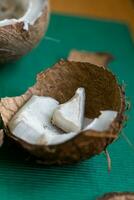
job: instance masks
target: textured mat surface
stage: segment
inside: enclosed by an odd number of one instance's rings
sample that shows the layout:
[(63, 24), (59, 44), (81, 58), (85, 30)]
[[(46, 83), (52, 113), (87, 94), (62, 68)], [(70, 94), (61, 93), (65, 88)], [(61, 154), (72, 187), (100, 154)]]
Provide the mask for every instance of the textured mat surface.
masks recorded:
[[(0, 150), (0, 200), (30, 200), (28, 199), (37, 200), (75, 200), (92, 200), (106, 192), (119, 191), (134, 191), (134, 147), (132, 148), (128, 145), (122, 135), (120, 139), (113, 143), (109, 148), (112, 161), (112, 170), (110, 174), (107, 171), (107, 162), (105, 156), (102, 154), (82, 163), (73, 166), (57, 167), (44, 167), (27, 161), (28, 155), (24, 153), (20, 153), (18, 149), (11, 147), (7, 142)], [(36, 74), (56, 62), (60, 58), (66, 58), (69, 52), (72, 48), (83, 49), (90, 51), (105, 51), (113, 54), (116, 60), (110, 64), (110, 67), (114, 73), (116, 73), (120, 81), (124, 81), (127, 85), (127, 95), (134, 103), (134, 95), (133, 91), (134, 79), (134, 48), (128, 29), (125, 25), (116, 23), (84, 19), (72, 17), (53, 15), (51, 21), (47, 34), (47, 38), (43, 40), (39, 46), (31, 53), (15, 63), (2, 66), (0, 66), (0, 97), (19, 95), (25, 91), (30, 86), (34, 83)], [(124, 130), (124, 132), (134, 144), (134, 130), (133, 126), (134, 116), (133, 105), (129, 115), (128, 125)], [(57, 39), (55, 40), (50, 39), (50, 37)]]

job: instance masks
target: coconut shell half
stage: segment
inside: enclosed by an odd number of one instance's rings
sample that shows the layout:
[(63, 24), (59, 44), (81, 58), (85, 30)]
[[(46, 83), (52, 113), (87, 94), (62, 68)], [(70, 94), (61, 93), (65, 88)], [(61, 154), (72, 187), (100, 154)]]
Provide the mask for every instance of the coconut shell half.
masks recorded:
[[(0, 112), (2, 116), (3, 121), (6, 128), (6, 134), (25, 149), (42, 161), (45, 164), (66, 164), (80, 161), (91, 157), (100, 153), (107, 148), (107, 147), (118, 135), (122, 127), (124, 118), (125, 102), (124, 94), (122, 92), (121, 88), (118, 83), (115, 76), (111, 72), (104, 68), (88, 63), (73, 62), (67, 61), (62, 60), (53, 67), (41, 73), (37, 76), (37, 80), (36, 84), (32, 87), (23, 95), (19, 97), (9, 98), (5, 98), (1, 99), (0, 104)], [(84, 87), (86, 92), (86, 101), (85, 116), (91, 119), (95, 118), (99, 116), (101, 110), (111, 110), (118, 111), (118, 116), (115, 121), (111, 125), (108, 131), (101, 132), (97, 132), (90, 130), (82, 132), (75, 137), (68, 141), (62, 144), (50, 146), (42, 145), (32, 145), (25, 142), (16, 137), (9, 131), (8, 127), (8, 123), (15, 114), (26, 102), (32, 95), (47, 96), (53, 97), (61, 103), (68, 101), (74, 94), (77, 88)]]
[(134, 200), (134, 193), (130, 192), (116, 192), (114, 193), (110, 193), (106, 194), (102, 197), (97, 200)]
[[(15, 7), (18, 5), (16, 5), (18, 1), (10, 1), (8, 0), (4, 5), (3, 2), (4, 1), (0, 2), (0, 14), (2, 9), (5, 9), (4, 13), (3, 11), (3, 16), (5, 12), (5, 19), (4, 17), (0, 16), (0, 63), (3, 63), (15, 60), (26, 54), (34, 48), (38, 43), (44, 35), (47, 29), (49, 18), (49, 5), (48, 0), (42, 0), (36, 1), (30, 0), (20, 0), (20, 2), (24, 2), (28, 3), (27, 7), (24, 13), (23, 13), (25, 17), (25, 15), (27, 10), (30, 5), (31, 1), (32, 1), (34, 6), (34, 3), (36, 8), (39, 1), (42, 5), (41, 11), (39, 8), (37, 19), (34, 19), (34, 22), (30, 22), (30, 19), (27, 19), (23, 20), (23, 18), (17, 19), (13, 19), (15, 12), (20, 9)], [(31, 8), (31, 14), (32, 16), (34, 11)], [(11, 20), (8, 18), (11, 17)], [(22, 17), (24, 16), (19, 15)], [(26, 21), (29, 20), (28, 22)]]

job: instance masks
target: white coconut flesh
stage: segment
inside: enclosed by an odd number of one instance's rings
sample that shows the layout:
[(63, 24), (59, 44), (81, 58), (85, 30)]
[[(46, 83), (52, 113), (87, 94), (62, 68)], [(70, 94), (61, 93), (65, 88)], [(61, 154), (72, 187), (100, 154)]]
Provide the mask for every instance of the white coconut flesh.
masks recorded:
[(83, 127), (84, 120), (85, 102), (85, 92), (84, 88), (79, 88), (76, 92), (73, 98), (71, 99), (67, 102), (58, 106), (58, 107), (54, 112), (52, 122), (53, 120), (53, 124), (54, 124), (62, 129), (63, 131), (68, 132), (72, 131), (75, 132), (79, 132)]
[(24, 24), (24, 30), (28, 31), (29, 25), (33, 25), (37, 19), (41, 16), (43, 11), (46, 5), (47, 7), (48, 5), (48, 0), (1, 0), (0, 3), (0, 27), (1, 27), (14, 24), (18, 22), (23, 22)]
[(69, 101), (65, 103), (60, 105), (58, 101), (50, 97), (42, 97), (33, 95), (29, 101), (17, 112), (11, 120), (8, 125), (10, 130), (12, 134), (26, 142), (30, 144), (39, 145), (57, 145), (65, 142), (70, 140), (74, 137), (78, 135), (81, 131), (90, 130), (98, 131), (100, 132), (108, 130), (111, 124), (117, 116), (118, 113), (115, 111), (105, 110), (107, 111), (101, 111), (100, 117), (93, 119), (89, 119), (84, 117), (85, 103), (85, 92), (84, 88), (78, 88), (74, 96)]

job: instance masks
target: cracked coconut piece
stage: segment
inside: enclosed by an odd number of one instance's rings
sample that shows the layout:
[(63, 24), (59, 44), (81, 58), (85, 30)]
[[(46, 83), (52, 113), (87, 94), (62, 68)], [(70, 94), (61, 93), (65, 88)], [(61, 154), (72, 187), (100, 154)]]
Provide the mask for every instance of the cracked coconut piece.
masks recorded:
[(69, 61), (83, 62), (87, 62), (93, 64), (94, 64), (101, 67), (105, 67), (107, 66), (109, 62), (113, 60), (113, 56), (108, 53), (102, 52), (98, 52), (96, 53), (92, 52), (80, 51), (76, 50), (72, 50), (69, 55), (68, 58)]

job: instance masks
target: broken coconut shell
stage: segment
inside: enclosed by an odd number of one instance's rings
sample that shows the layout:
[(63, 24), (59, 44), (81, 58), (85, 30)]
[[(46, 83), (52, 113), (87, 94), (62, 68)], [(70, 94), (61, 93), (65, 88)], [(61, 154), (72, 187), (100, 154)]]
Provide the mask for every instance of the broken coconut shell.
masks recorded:
[(105, 67), (107, 66), (109, 62), (113, 60), (113, 56), (111, 54), (104, 52), (96, 52), (98, 53), (84, 51), (72, 50), (69, 55), (68, 60), (70, 61), (83, 62), (87, 62), (93, 64), (94, 64), (101, 67), (105, 66)]
[(43, 36), (47, 28), (49, 19), (49, 1), (47, 0), (19, 0), (21, 1), (13, 0), (3, 0), (1, 1), (0, 2), (0, 63), (2, 63), (10, 61), (15, 60), (26, 54), (34, 48)]
[[(7, 98), (2, 98), (0, 102), (0, 111), (4, 123), (6, 128), (6, 134), (11, 138), (18, 144), (35, 156), (45, 164), (66, 164), (80, 161), (89, 158), (94, 155), (99, 154), (116, 138), (118, 138), (118, 135), (123, 125), (124, 118), (125, 102), (124, 94), (121, 89), (117, 81), (115, 76), (108, 70), (104, 68), (93, 65), (89, 63), (71, 62), (62, 60), (53, 67), (41, 73), (37, 77), (37, 81), (35, 85), (29, 89), (26, 93), (19, 97)], [(16, 137), (10, 132), (8, 128), (8, 124), (11, 119), (20, 108), (22, 106), (30, 99), (32, 95), (49, 96), (55, 99), (61, 103), (68, 101), (79, 87), (85, 88), (86, 94), (85, 117), (92, 119), (98, 117), (101, 110), (113, 110), (118, 111), (118, 116), (107, 131), (101, 132), (92, 131), (92, 130), (83, 131), (79, 134), (70, 140), (64, 143), (57, 145), (53, 145), (49, 146), (45, 145), (32, 145)]]
[(102, 197), (97, 200), (134, 200), (134, 193), (130, 192), (116, 192), (114, 193), (110, 193), (106, 194)]

